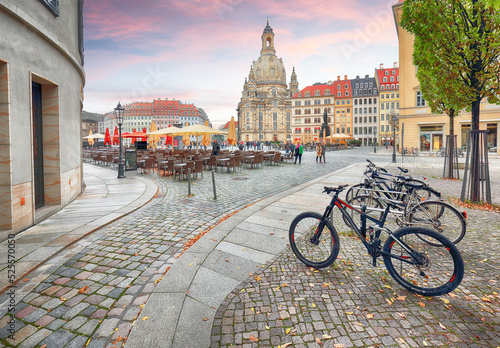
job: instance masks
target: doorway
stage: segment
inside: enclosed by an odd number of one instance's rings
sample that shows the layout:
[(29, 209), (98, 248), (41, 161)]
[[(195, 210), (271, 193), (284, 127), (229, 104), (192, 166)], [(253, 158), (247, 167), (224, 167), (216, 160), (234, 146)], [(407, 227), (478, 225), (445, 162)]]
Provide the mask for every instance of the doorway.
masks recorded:
[(44, 175), (43, 152), (43, 135), (42, 112), (42, 86), (36, 82), (32, 82), (32, 103), (33, 147), (34, 183), (35, 205), (35, 210), (45, 205), (44, 192)]

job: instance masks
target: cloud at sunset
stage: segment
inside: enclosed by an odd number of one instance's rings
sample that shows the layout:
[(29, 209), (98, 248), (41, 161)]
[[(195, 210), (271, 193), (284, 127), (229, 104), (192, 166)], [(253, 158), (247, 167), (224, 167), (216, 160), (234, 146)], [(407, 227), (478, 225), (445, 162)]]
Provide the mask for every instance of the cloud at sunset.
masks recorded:
[(223, 124), (236, 114), (235, 110), (240, 98), (244, 80), (253, 61), (259, 58), (262, 32), (268, 19), (274, 31), (277, 56), (283, 58), (288, 81), (293, 67), (295, 67), (301, 89), (315, 82), (333, 80), (338, 75), (373, 75), (373, 71), (381, 63), (390, 64), (398, 60), (397, 37), (391, 7), (393, 3), (385, 0), (346, 0), (339, 2), (320, 0), (301, 1), (259, 0), (248, 1), (244, 0), (174, 0), (166, 2), (153, 0), (134, 1), (130, 0), (112, 0), (106, 1), (86, 0), (84, 6), (86, 83), (84, 110), (103, 113), (110, 111), (119, 99), (125, 102), (158, 98), (174, 98), (204, 108), (214, 125)]

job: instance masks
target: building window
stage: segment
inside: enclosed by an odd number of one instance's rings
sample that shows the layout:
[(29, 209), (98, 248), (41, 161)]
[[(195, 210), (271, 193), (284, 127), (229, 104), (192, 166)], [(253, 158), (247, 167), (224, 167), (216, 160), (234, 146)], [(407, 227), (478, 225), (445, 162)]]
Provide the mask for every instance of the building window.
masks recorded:
[(39, 0), (54, 14), (57, 18), (59, 15), (59, 0)]
[(381, 90), (385, 90), (385, 85), (381, 85), (380, 88)]
[(345, 91), (345, 96), (349, 96), (349, 91)]
[(337, 96), (337, 97), (341, 97), (341, 91), (338, 91)]
[(320, 90), (315, 90), (314, 95), (316, 96), (320, 96)]
[(324, 94), (325, 96), (329, 96), (330, 94), (330, 90), (329, 89), (325, 89)]
[(416, 106), (418, 107), (425, 106), (425, 100), (423, 96), (421, 91), (417, 91), (416, 94)]

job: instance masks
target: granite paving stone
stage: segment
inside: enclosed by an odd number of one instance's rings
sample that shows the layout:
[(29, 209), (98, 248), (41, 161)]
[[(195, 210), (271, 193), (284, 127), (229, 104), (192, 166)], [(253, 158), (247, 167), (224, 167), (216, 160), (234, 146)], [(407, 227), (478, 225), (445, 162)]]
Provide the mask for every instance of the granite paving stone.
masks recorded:
[[(326, 197), (319, 192), (324, 185), (360, 179), (364, 165), (358, 166), (355, 175), (350, 171), (314, 183), (293, 195), (283, 196), (283, 200), (269, 205), (265, 202), (268, 197), (275, 199), (287, 189), (303, 184), (355, 162), (365, 162), (366, 158), (379, 159), (368, 152), (372, 149), (362, 148), (327, 153), (328, 163), (319, 165), (313, 162), (314, 153), (306, 152), (302, 165), (284, 164), (217, 175), (218, 201), (213, 200), (210, 174), (194, 182), (195, 196), (187, 198), (185, 184), (156, 174), (147, 174), (143, 176), (155, 182), (160, 191), (152, 200), (134, 212), (98, 230), (73, 244), (65, 257), (47, 261), (51, 268), (56, 266), (40, 284), (20, 284), (31, 296), (22, 302), (27, 313), (20, 324), (31, 323), (25, 318), (36, 312), (40, 321), (49, 316), (55, 319), (33, 334), (29, 339), (53, 330), (75, 342), (86, 342), (92, 336), (89, 347), (110, 347), (112, 333), (119, 327), (125, 335), (138, 315), (140, 308), (121, 308), (116, 305), (124, 296), (132, 296), (130, 304), (138, 305), (154, 291), (163, 275), (184, 256), (186, 242), (225, 220), (221, 225), (232, 222), (227, 215), (239, 212), (246, 217), (225, 230), (238, 226), (219, 249), (224, 258), (224, 277), (237, 277), (228, 292), (212, 303), (215, 315), (232, 321), (233, 334), (222, 333), (222, 320), (208, 320), (202, 324), (214, 324), (208, 330), (213, 332), (211, 346), (277, 346), (293, 340), (297, 346), (315, 346), (315, 338), (320, 338), (326, 347), (343, 343), (345, 347), (383, 345), (382, 338), (387, 337), (385, 343), (396, 346), (403, 338), (408, 346), (423, 346), (423, 339), (433, 345), (453, 345), (452, 339), (472, 345), (498, 344), (498, 319), (479, 305), (484, 294), (492, 294), (488, 304), (494, 312), (498, 307), (498, 299), (493, 293), (498, 291), (490, 280), (500, 280), (491, 270), (499, 265), (489, 257), (498, 241), (496, 230), (490, 231), (497, 221), (485, 212), (468, 212), (476, 224), (459, 245), (465, 259), (472, 261), (476, 285), (472, 280), (472, 271), (456, 292), (458, 298), (446, 297), (456, 314), (444, 306), (442, 300), (421, 299), (399, 288), (385, 272), (382, 264), (373, 269), (359, 245), (351, 235), (341, 231), (341, 254), (335, 264), (329, 268), (315, 272), (301, 265), (289, 250), (260, 268), (246, 269), (244, 265), (233, 271), (231, 261), (257, 258), (260, 262), (276, 249), (286, 249), (288, 223), (295, 214), (310, 209), (322, 211)], [(448, 195), (456, 197), (461, 182), (438, 180), (440, 168), (434, 169), (432, 159), (419, 158), (420, 164), (412, 167), (412, 175), (436, 173), (430, 180)], [(83, 321), (80, 317), (88, 320), (73, 332), (64, 329), (72, 320)], [(258, 241), (245, 250), (238, 249), (241, 242), (252, 243), (251, 234), (259, 235)], [(405, 301), (394, 301), (390, 307), (385, 299), (405, 295)], [(487, 319), (481, 322), (479, 314), (466, 321), (461, 319), (477, 312)], [(37, 312), (58, 302), (63, 301), (49, 312)], [(439, 316), (446, 319), (444, 332), (437, 321)], [(201, 293), (186, 295), (210, 302)], [(487, 237), (475, 238), (482, 230), (488, 230)], [(250, 332), (260, 339), (257, 343), (249, 340)], [(479, 337), (480, 343), (469, 341), (472, 334)], [(107, 335), (98, 336), (102, 326), (108, 330)], [(224, 234), (214, 240), (215, 246), (224, 238)], [(387, 164), (389, 156), (381, 156), (380, 160)], [(186, 342), (180, 333), (176, 342)], [(87, 293), (77, 292), (88, 285)], [(51, 336), (44, 335), (34, 345)], [(260, 282), (254, 279), (255, 274), (261, 276)], [(472, 300), (458, 302), (466, 296)], [(210, 258), (211, 266), (219, 263)], [(419, 301), (426, 304), (424, 312)], [(402, 319), (398, 313), (404, 313), (407, 317)], [(333, 339), (323, 339), (328, 333)], [(367, 318), (367, 314), (374, 314), (373, 319)], [(196, 242), (192, 249), (200, 248)], [(388, 165), (390, 171), (397, 169)], [(61, 319), (65, 314), (68, 320)]]

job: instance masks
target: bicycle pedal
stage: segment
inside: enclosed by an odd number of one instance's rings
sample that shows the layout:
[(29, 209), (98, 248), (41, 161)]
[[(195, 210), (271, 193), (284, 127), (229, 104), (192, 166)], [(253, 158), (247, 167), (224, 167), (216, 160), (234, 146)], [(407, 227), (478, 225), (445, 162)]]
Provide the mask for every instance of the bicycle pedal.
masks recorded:
[(375, 257), (373, 257), (372, 264), (373, 267), (377, 267), (377, 258)]

